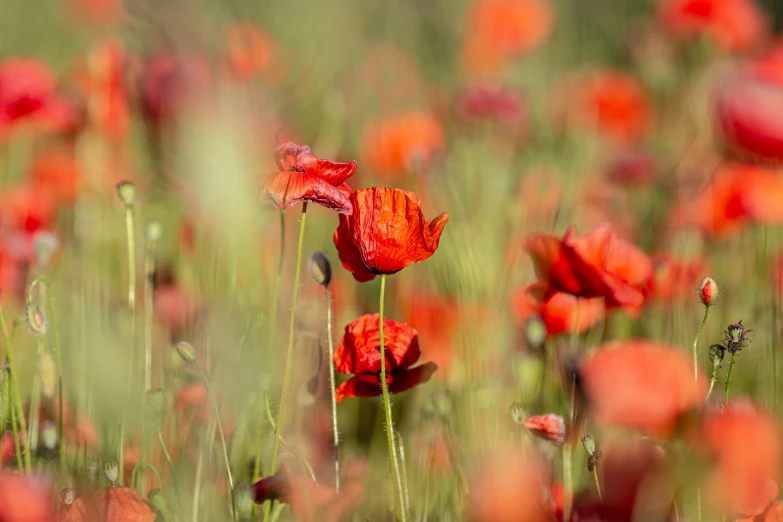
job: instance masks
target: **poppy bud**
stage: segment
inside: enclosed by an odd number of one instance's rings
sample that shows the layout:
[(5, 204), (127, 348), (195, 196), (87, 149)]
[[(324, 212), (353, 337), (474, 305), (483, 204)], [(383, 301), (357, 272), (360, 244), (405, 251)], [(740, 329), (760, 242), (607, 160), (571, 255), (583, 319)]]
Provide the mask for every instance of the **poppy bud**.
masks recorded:
[(509, 413), (513, 422), (518, 425), (523, 425), (525, 421), (526, 416), (523, 408), (520, 403), (512, 403), (509, 408)]
[(330, 284), (332, 277), (332, 271), (331, 264), (327, 256), (322, 251), (316, 251), (311, 256), (309, 269), (312, 277), (316, 282), (318, 284), (326, 288)]
[(26, 306), (25, 313), (25, 321), (28, 327), (33, 334), (40, 336), (44, 335), (49, 328), (43, 313), (39, 307), (31, 303)]
[(36, 263), (42, 268), (47, 268), (59, 245), (59, 241), (56, 235), (49, 232), (39, 231), (33, 235), (33, 250)]
[(524, 332), (525, 338), (529, 346), (535, 349), (540, 349), (543, 345), (546, 339), (547, 333), (546, 325), (542, 319), (538, 314), (534, 314), (526, 319), (524, 326)]
[(721, 363), (724, 357), (725, 349), (721, 344), (715, 344), (710, 347), (709, 352), (709, 356), (711, 360), (714, 367), (718, 367)]
[(197, 361), (195, 350), (193, 346), (189, 342), (181, 341), (176, 344), (176, 348), (177, 352), (184, 361), (192, 363)]
[(719, 289), (717, 283), (711, 277), (705, 277), (700, 284), (699, 296), (702, 303), (703, 304), (708, 307), (715, 303), (719, 293)]
[(118, 478), (119, 470), (118, 463), (114, 460), (108, 460), (103, 462), (103, 470), (106, 477), (110, 482), (113, 488), (114, 487)]
[(66, 506), (71, 506), (75, 499), (75, 493), (73, 489), (69, 488), (65, 488), (60, 491), (60, 496), (62, 503)]
[(119, 198), (124, 205), (128, 207), (133, 206), (135, 202), (136, 187), (134, 183), (129, 181), (124, 181), (117, 184), (117, 193)]
[(160, 488), (150, 490), (148, 496), (149, 502), (157, 512), (163, 512), (167, 510), (167, 502)]
[(583, 444), (585, 450), (588, 454), (588, 456), (594, 456), (596, 449), (595, 441), (590, 434), (585, 434), (581, 440)]
[(41, 440), (44, 447), (48, 450), (54, 450), (58, 443), (58, 430), (57, 425), (52, 422), (46, 422), (44, 424), (42, 429)]
[(163, 232), (162, 225), (160, 221), (156, 219), (149, 219), (146, 223), (145, 230), (145, 234), (148, 241), (154, 242), (158, 241), (161, 237)]

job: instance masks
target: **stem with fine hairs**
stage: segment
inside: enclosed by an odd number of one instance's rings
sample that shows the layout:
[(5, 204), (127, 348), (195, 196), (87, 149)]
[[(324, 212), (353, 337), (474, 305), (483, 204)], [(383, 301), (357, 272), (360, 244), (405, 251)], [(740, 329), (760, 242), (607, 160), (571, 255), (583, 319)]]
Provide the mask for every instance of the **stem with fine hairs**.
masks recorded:
[(331, 293), (327, 285), (325, 289), (327, 313), (327, 333), (329, 356), (330, 392), (331, 398), (333, 434), (335, 453), (335, 487), (338, 492), (341, 484), (339, 476), (340, 464), (339, 434), (338, 427), (336, 400), (334, 357), (334, 350), (332, 332), (332, 312)]

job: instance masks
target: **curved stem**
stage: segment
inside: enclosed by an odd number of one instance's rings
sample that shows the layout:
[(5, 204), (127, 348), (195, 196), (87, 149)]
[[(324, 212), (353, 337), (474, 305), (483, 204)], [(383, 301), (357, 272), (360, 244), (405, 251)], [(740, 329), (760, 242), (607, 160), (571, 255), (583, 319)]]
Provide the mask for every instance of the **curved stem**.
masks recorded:
[(199, 362), (194, 360), (194, 364), (195, 364), (209, 393), (214, 410), (220, 435), (224, 460), (228, 478), (231, 497), (233, 518), (235, 521), (237, 517), (234, 491), (234, 484), (230, 466), (227, 447), (224, 432), (222, 420), (221, 420), (218, 407), (217, 402), (210, 383)]
[(713, 390), (715, 383), (716, 385), (718, 370), (718, 366), (715, 366), (712, 371), (711, 376), (708, 392), (705, 398), (706, 403), (709, 399)]
[(732, 380), (733, 366), (734, 368), (736, 352), (734, 352), (731, 357), (729, 366), (725, 388), (724, 403), (724, 410), (728, 404), (730, 388)]
[(406, 518), (405, 506), (403, 496), (401, 479), (398, 464), (391, 407), (386, 377), (386, 367), (384, 337), (384, 309), (386, 278), (386, 274), (381, 274), (379, 306), (379, 330), (381, 362), (381, 369), (380, 378), (385, 416), (385, 428), (390, 461), (396, 490), (395, 497), (395, 501), (398, 505), (396, 512), (396, 518), (400, 521), (405, 522)]
[[(268, 340), (267, 349), (271, 350), (274, 344), (277, 321), (278, 301), (284, 263), (285, 245), (285, 216), (283, 211), (279, 211), (280, 240), (280, 247), (277, 270), (271, 302), (270, 311), (271, 309), (270, 320), (268, 324)], [(260, 479), (261, 467), (262, 431), (263, 416), (259, 414), (259, 428), (256, 441), (256, 451), (254, 460), (253, 475), (253, 481)], [(262, 409), (264, 406), (264, 402), (262, 399), (261, 403)], [(254, 513), (257, 508), (254, 504)]]
[(14, 363), (13, 346), (8, 331), (3, 309), (0, 302), (0, 329), (6, 345), (6, 355), (8, 363), (8, 368), (9, 376), (13, 390), (14, 401), (16, 409), (16, 416), (22, 436), (22, 444), (24, 448), (24, 458), (25, 468), (28, 472), (32, 470), (31, 458), (27, 438), (27, 428), (26, 424), (16, 368)]
[(28, 289), (27, 298), (28, 303), (32, 303), (33, 289), (38, 284), (42, 284), (46, 290), (48, 307), (52, 325), (57, 363), (58, 393), (58, 428), (59, 454), (59, 462), (61, 473), (65, 468), (64, 434), (63, 419), (64, 398), (63, 394), (62, 361), (59, 333), (51, 289), (48, 281), (44, 276), (40, 276), (33, 280)]
[(333, 439), (335, 451), (335, 487), (338, 492), (340, 488), (339, 468), (340, 466), (339, 431), (338, 429), (336, 392), (335, 387), (336, 383), (335, 379), (334, 356), (334, 350), (332, 332), (332, 314), (331, 293), (328, 287), (325, 287), (327, 318), (327, 332), (329, 361), (330, 389), (332, 412)]
[(709, 314), (710, 306), (705, 306), (705, 312), (704, 316), (693, 343), (692, 351), (693, 353), (694, 375), (694, 379), (698, 379), (698, 367), (697, 346), (701, 335), (703, 331), (706, 324), (707, 320)]
[(141, 461), (133, 468), (131, 476), (131, 488), (135, 488), (136, 482), (137, 473), (139, 469), (145, 468), (151, 470), (154, 474), (156, 478), (159, 485), (162, 485), (162, 480), (160, 474), (158, 470), (155, 466), (150, 463), (145, 461)]

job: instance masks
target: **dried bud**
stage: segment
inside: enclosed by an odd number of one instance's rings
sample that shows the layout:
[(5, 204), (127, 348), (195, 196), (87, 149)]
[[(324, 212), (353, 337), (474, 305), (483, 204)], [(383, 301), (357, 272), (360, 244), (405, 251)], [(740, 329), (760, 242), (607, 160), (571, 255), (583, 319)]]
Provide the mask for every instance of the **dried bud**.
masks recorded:
[(48, 267), (59, 246), (59, 240), (53, 233), (44, 231), (38, 231), (33, 236), (33, 250), (36, 263), (43, 269)]
[(590, 434), (585, 434), (581, 440), (583, 444), (585, 450), (588, 454), (588, 456), (594, 456), (596, 449), (595, 441)]
[(117, 184), (117, 193), (119, 198), (124, 205), (128, 207), (133, 206), (135, 202), (136, 188), (135, 183), (128, 181), (124, 181)]
[(311, 255), (310, 264), (310, 273), (314, 280), (320, 285), (326, 288), (330, 284), (332, 277), (332, 271), (331, 264), (327, 256), (322, 251), (316, 251)]
[(39, 363), (39, 374), (41, 381), (43, 395), (48, 398), (53, 397), (55, 390), (57, 380), (56, 375), (56, 368), (54, 360), (51, 354), (47, 351), (41, 355)]
[(42, 311), (37, 305), (31, 303), (27, 305), (25, 312), (25, 322), (31, 332), (39, 336), (46, 334), (48, 327), (46, 319)]
[(587, 462), (587, 466), (588, 472), (592, 473), (594, 471), (603, 455), (600, 450), (594, 453), (594, 454), (589, 456)]
[(525, 421), (526, 416), (523, 408), (520, 403), (512, 403), (509, 408), (509, 413), (513, 422), (518, 425), (523, 425)]
[(162, 492), (160, 488), (150, 490), (148, 494), (149, 503), (152, 505), (156, 512), (165, 512), (167, 509), (167, 503), (165, 497)]
[(184, 361), (192, 363), (197, 361), (195, 350), (193, 346), (189, 343), (185, 341), (181, 341), (176, 344), (176, 348), (177, 352)]
[(43, 425), (41, 432), (41, 440), (44, 447), (48, 450), (52, 451), (57, 447), (58, 441), (58, 428), (56, 424), (47, 420)]
[(163, 229), (161, 222), (158, 220), (153, 218), (146, 221), (145, 231), (146, 239), (150, 242), (156, 242), (162, 237)]
[(66, 506), (71, 506), (75, 499), (75, 493), (73, 489), (69, 488), (65, 488), (60, 491), (60, 496), (62, 503)]
[(525, 338), (529, 346), (535, 349), (539, 349), (545, 344), (547, 333), (546, 325), (540, 316), (535, 314), (525, 320), (524, 331)]
[(715, 367), (718, 367), (721, 363), (724, 357), (725, 349), (721, 344), (715, 344), (710, 347), (709, 352), (709, 356), (714, 368)]
[(699, 294), (700, 299), (703, 304), (708, 307), (715, 303), (719, 294), (719, 288), (716, 282), (711, 277), (705, 277), (700, 285)]
[(110, 482), (113, 487), (118, 479), (119, 469), (118, 463), (114, 460), (108, 460), (103, 462), (103, 470), (106, 477)]

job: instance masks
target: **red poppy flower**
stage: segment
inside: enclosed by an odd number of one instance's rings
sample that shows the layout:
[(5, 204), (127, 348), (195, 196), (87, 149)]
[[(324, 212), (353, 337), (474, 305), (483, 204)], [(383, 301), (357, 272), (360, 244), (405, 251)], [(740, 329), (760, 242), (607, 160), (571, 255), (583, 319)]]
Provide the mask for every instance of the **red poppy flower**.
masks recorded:
[(65, 146), (51, 147), (37, 154), (30, 168), (30, 176), (35, 184), (39, 185), (42, 190), (50, 190), (63, 203), (73, 203), (78, 195), (81, 182), (81, 175), (74, 148)]
[(530, 416), (525, 418), (524, 423), (524, 428), (537, 436), (545, 439), (557, 445), (561, 445), (564, 441), (565, 437), (565, 424), (562, 416), (554, 414), (544, 414), (546, 415)]
[(757, 516), (742, 518), (738, 518), (736, 522), (783, 522), (783, 502), (775, 500), (774, 502), (770, 503), (768, 507), (760, 514)]
[(148, 59), (143, 68), (141, 75), (140, 93), (142, 113), (150, 124), (155, 128), (174, 117), (183, 105), (194, 98), (199, 92), (204, 90), (210, 83), (210, 72), (206, 63), (200, 59), (192, 57), (188, 58), (180, 57), (170, 54), (159, 54)]
[(706, 35), (722, 48), (731, 51), (747, 51), (757, 47), (763, 42), (768, 32), (767, 24), (763, 14), (752, 0), (661, 0), (659, 8), (659, 17), (664, 27), (677, 37), (686, 38), (702, 35)]
[(574, 330), (574, 320), (579, 319), (575, 329), (579, 333), (584, 333), (606, 316), (603, 298), (579, 299), (572, 295), (561, 292), (546, 292), (546, 288), (540, 283), (535, 283), (516, 290), (512, 295), (512, 309), (519, 326), (524, 326), (528, 318), (534, 315), (538, 315), (546, 326), (547, 336), (552, 337), (562, 334), (571, 334)]
[(525, 249), (533, 260), (538, 279), (547, 285), (549, 291), (565, 292), (580, 298), (604, 297), (607, 307), (622, 306), (639, 307), (643, 301), (642, 287), (647, 281), (652, 270), (652, 264), (647, 255), (634, 245), (616, 237), (610, 225), (599, 225), (583, 237), (576, 237), (571, 226), (561, 240), (553, 236), (537, 235), (526, 240)]
[(256, 76), (264, 76), (270, 73), (275, 63), (276, 47), (272, 38), (260, 28), (251, 22), (236, 22), (228, 27), (226, 31), (226, 56), (230, 70), (238, 79), (246, 80)]
[(262, 191), (271, 203), (280, 210), (284, 210), (303, 201), (311, 201), (342, 214), (350, 214), (353, 210), (349, 199), (351, 192), (345, 181), (355, 173), (357, 165), (355, 161), (345, 162), (336, 162), (319, 158), (311, 153), (308, 146), (301, 146), (289, 141), (279, 143), (275, 153), (276, 164), (280, 171), (266, 178), (262, 184)]
[(692, 361), (679, 349), (660, 343), (642, 339), (617, 342), (598, 349), (580, 364), (578, 371), (580, 389), (585, 399), (588, 412), (597, 422), (634, 428), (651, 434), (665, 436), (672, 431), (681, 415), (700, 406), (704, 398), (704, 384), (701, 374), (698, 380), (694, 380)]
[(443, 229), (449, 218), (448, 212), (444, 212), (431, 220), (425, 221), (418, 196), (410, 192), (386, 187), (374, 187), (354, 192), (351, 196), (353, 215), (340, 215), (340, 223), (334, 234), (333, 239), (343, 266), (360, 282), (372, 280), (379, 274), (393, 274), (412, 264), (426, 260), (437, 250)]
[[(346, 326), (344, 335), (334, 354), (334, 363), (336, 372), (355, 375), (337, 387), (336, 394), (338, 402), (347, 397), (369, 397), (381, 395), (380, 374), (381, 369), (379, 319), (379, 314), (368, 314), (358, 318)], [(384, 342), (387, 385), (390, 393), (401, 392), (428, 381), (437, 368), (436, 364), (429, 362), (412, 368), (419, 358), (418, 332), (406, 324), (384, 317)]]
[(614, 157), (607, 170), (607, 176), (609, 180), (620, 185), (625, 186), (646, 185), (653, 181), (656, 173), (657, 164), (654, 157), (642, 151), (634, 149), (630, 149), (623, 152)]
[(424, 168), (434, 154), (444, 146), (445, 134), (441, 123), (429, 112), (418, 110), (409, 110), (378, 122), (372, 122), (365, 127), (362, 133), (362, 157), (366, 159), (371, 171), (384, 179), (394, 179), (414, 167), (418, 170)]
[(45, 65), (35, 60), (23, 58), (11, 58), (0, 62), (0, 128), (6, 127), (33, 115), (44, 107), (49, 101), (54, 92), (54, 76), (51, 70)]
[(157, 516), (144, 501), (134, 489), (115, 487), (99, 491), (77, 498), (62, 518), (63, 522), (97, 522), (101, 521), (122, 522), (154, 522)]
[(53, 522), (57, 519), (52, 507), (51, 497), (52, 487), (48, 481), (41, 478), (22, 476), (16, 473), (2, 472), (0, 476), (0, 519), (4, 522)]

